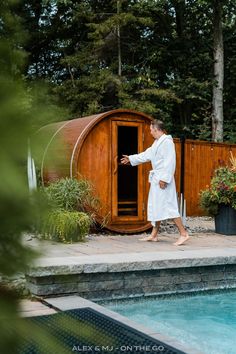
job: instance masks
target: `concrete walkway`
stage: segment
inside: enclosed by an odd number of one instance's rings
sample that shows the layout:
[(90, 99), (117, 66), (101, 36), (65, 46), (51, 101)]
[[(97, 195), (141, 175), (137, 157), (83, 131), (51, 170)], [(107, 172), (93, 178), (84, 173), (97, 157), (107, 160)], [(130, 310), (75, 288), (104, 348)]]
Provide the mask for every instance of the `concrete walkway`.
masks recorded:
[(124, 253), (149, 253), (157, 252), (158, 255), (163, 252), (171, 254), (182, 253), (188, 251), (196, 251), (195, 254), (199, 253), (200, 256), (203, 250), (208, 250), (214, 254), (215, 250), (229, 250), (236, 249), (236, 236), (227, 236), (214, 233), (214, 227), (213, 222), (208, 222), (207, 232), (190, 233), (191, 239), (184, 245), (176, 247), (172, 244), (178, 239), (178, 233), (170, 234), (163, 233), (159, 235), (160, 242), (140, 242), (139, 239), (147, 234), (125, 235), (90, 235), (86, 237), (86, 242), (82, 242), (70, 244), (64, 244), (52, 241), (39, 240), (30, 236), (26, 236), (24, 242), (29, 247), (41, 252), (42, 257), (50, 259), (54, 258), (77, 257), (113, 254), (115, 256)]

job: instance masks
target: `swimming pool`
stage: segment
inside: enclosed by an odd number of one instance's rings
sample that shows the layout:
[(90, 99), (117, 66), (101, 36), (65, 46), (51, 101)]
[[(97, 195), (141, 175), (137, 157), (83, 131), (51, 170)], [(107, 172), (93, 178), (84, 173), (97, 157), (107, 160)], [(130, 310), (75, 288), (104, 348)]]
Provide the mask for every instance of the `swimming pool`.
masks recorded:
[(152, 329), (163, 334), (176, 338), (179, 342), (207, 354), (236, 354), (235, 342), (236, 332), (236, 290), (225, 291), (177, 296), (150, 298), (142, 298), (134, 300), (127, 300), (103, 303), (104, 306)]

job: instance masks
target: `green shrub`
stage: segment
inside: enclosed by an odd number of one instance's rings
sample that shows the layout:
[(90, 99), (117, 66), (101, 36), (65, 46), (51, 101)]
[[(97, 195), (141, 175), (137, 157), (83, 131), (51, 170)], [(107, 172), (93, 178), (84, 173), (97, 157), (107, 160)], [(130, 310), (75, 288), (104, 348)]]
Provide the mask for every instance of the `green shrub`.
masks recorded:
[(40, 219), (36, 228), (39, 233), (42, 234), (44, 239), (52, 239), (64, 242), (75, 242), (84, 240), (85, 236), (89, 231), (90, 227), (95, 224), (95, 220), (99, 218), (99, 221), (105, 226), (107, 219), (100, 216), (100, 202), (93, 194), (93, 188), (90, 182), (83, 179), (79, 180), (68, 178), (64, 178), (54, 182), (42, 189), (42, 193), (48, 202), (50, 211), (46, 210), (44, 214)]
[(94, 197), (93, 192), (93, 188), (90, 182), (84, 179), (79, 180), (68, 178), (64, 178), (52, 183), (44, 189), (51, 205), (55, 208), (64, 209), (69, 211), (74, 210), (81, 211), (89, 213), (93, 220), (95, 215), (99, 210), (100, 204), (98, 198)]
[(45, 190), (50, 202), (56, 207), (67, 210), (76, 210), (78, 205), (78, 201), (81, 197), (81, 193), (82, 193), (83, 195), (84, 191), (81, 192), (81, 188), (80, 187), (76, 180), (74, 179), (65, 178), (49, 184), (50, 185), (45, 188)]
[(200, 207), (204, 210), (210, 215), (212, 216), (217, 214), (218, 210), (218, 203), (212, 198), (212, 194), (209, 188), (200, 192)]
[(83, 241), (86, 235), (88, 234), (91, 223), (91, 218), (86, 214), (82, 212), (62, 210), (53, 210), (45, 217), (41, 226), (42, 227), (41, 232), (44, 239), (49, 239), (58, 241), (66, 243), (70, 243), (79, 241)]

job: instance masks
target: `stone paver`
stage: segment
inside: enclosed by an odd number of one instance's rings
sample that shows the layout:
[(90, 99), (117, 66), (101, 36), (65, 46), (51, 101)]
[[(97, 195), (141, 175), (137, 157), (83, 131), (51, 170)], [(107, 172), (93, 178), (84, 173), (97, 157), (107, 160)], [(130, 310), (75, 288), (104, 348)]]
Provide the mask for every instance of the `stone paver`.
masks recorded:
[(194, 266), (217, 264), (232, 264), (236, 263), (236, 236), (227, 236), (214, 233), (214, 224), (212, 220), (203, 221), (197, 218), (191, 220), (191, 226), (194, 230), (199, 222), (199, 228), (205, 227), (206, 232), (192, 233), (189, 241), (184, 245), (177, 247), (172, 244), (178, 239), (178, 234), (171, 234), (161, 233), (159, 236), (160, 242), (140, 242), (139, 239), (147, 234), (123, 235), (106, 234), (98, 235), (90, 235), (86, 238), (86, 242), (70, 244), (63, 244), (52, 241), (39, 240), (33, 237), (26, 236), (24, 242), (30, 247), (34, 249), (41, 250), (41, 257), (36, 261), (35, 266), (39, 267), (38, 270), (31, 270), (31, 275), (35, 272), (44, 276), (48, 274), (72, 274), (84, 272), (105, 272), (130, 270), (139, 269), (156, 269), (160, 268)]
[(226, 248), (193, 250), (187, 250), (183, 251), (179, 250), (164, 252), (150, 252), (111, 254), (86, 255), (77, 257), (73, 256), (55, 257), (43, 257), (37, 260), (32, 268), (26, 273), (33, 277), (42, 277), (52, 275), (60, 275), (86, 273), (113, 272), (119, 272), (139, 270), (162, 269), (186, 267), (232, 264), (236, 264), (236, 248)]
[(46, 305), (45, 305), (38, 301), (34, 301), (25, 299), (26, 300), (21, 300), (19, 304), (19, 313), (21, 317), (29, 317), (36, 316), (47, 315), (51, 314), (56, 313), (56, 311)]
[(51, 241), (39, 240), (33, 238), (28, 241), (26, 236), (25, 244), (34, 249), (40, 250), (44, 257), (51, 258), (62, 257), (68, 257), (95, 256), (93, 255), (132, 253), (155, 252), (159, 253), (164, 252), (182, 252), (194, 250), (200, 250), (198, 251), (209, 249), (216, 250), (214, 249), (230, 248), (228, 249), (236, 248), (236, 236), (227, 236), (213, 233), (199, 234), (201, 233), (192, 234), (190, 239), (187, 244), (177, 247), (172, 244), (177, 240), (178, 235), (176, 234), (167, 235), (162, 233), (159, 237), (161, 242), (140, 242), (139, 239), (144, 235), (127, 235), (121, 236), (119, 235), (115, 236), (111, 235), (103, 236), (105, 235), (91, 236), (87, 237), (86, 242), (70, 244), (63, 244)]

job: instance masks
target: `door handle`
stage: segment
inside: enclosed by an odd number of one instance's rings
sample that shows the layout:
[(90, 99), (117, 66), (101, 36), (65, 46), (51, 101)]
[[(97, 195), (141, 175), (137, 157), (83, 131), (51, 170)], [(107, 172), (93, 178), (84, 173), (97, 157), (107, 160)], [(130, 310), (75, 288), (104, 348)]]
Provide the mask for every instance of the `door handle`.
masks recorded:
[(118, 169), (118, 165), (117, 158), (118, 160), (118, 155), (116, 155), (114, 159), (114, 164), (115, 168), (114, 169), (113, 174), (116, 174)]

